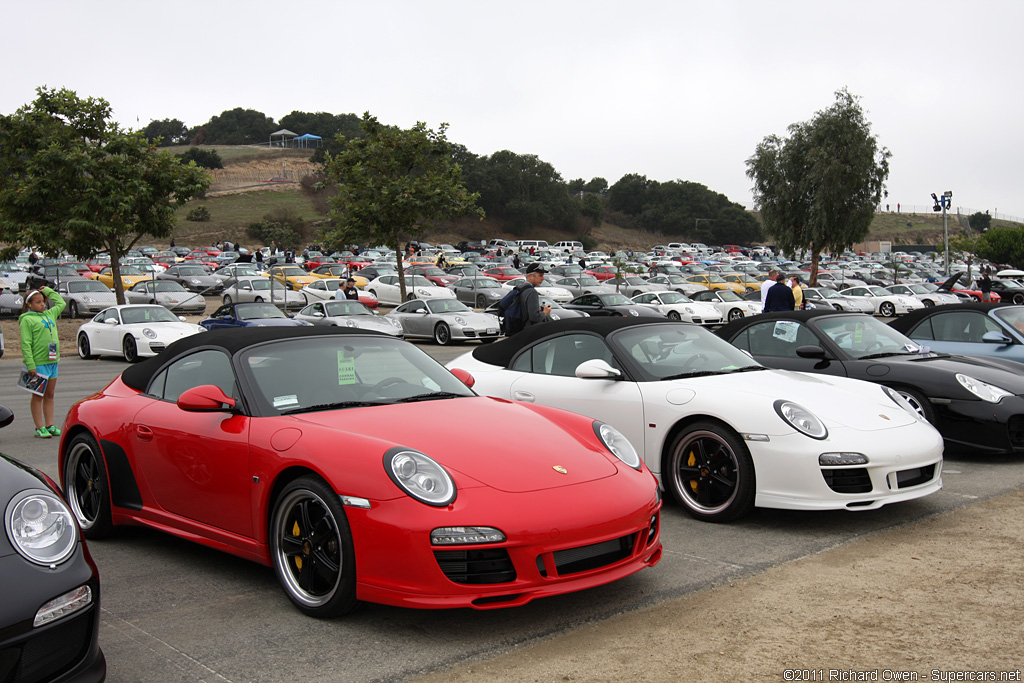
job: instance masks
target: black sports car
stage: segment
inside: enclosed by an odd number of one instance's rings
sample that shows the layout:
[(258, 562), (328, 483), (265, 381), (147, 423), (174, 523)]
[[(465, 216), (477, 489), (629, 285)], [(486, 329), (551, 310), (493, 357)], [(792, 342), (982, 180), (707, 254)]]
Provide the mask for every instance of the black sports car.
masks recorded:
[(665, 318), (663, 314), (650, 307), (638, 304), (621, 294), (616, 292), (610, 293), (598, 293), (584, 294), (565, 304), (564, 308), (585, 313), (591, 316), (602, 316), (645, 317)]
[(821, 310), (768, 313), (730, 323), (715, 331), (719, 336), (749, 353), (759, 362), (769, 367), (845, 376), (882, 384), (897, 391), (943, 435), (947, 452), (1024, 453), (1024, 378), (1019, 371), (1020, 365), (1011, 361), (925, 352), (919, 344), (882, 322), (866, 315)]
[(42, 473), (7, 456), (0, 455), (0, 503), (4, 510), (4, 533), (0, 535), (0, 585), (4, 586), (0, 603), (0, 681), (103, 681), (107, 665), (97, 641), (100, 622), (100, 585), (96, 567), (81, 536), (73, 513), (61, 496), (56, 484)]
[(1018, 305), (1024, 304), (1024, 288), (1021, 283), (1014, 280), (1009, 280), (991, 279), (991, 291), (999, 294), (1003, 302), (1012, 303)]

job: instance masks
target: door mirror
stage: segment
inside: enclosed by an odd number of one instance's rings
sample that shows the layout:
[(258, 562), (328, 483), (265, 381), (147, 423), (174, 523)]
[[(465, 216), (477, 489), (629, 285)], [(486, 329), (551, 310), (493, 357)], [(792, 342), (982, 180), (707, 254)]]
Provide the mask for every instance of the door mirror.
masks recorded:
[(227, 395), (218, 387), (214, 385), (201, 385), (187, 390), (180, 395), (176, 403), (180, 409), (191, 412), (206, 412), (229, 411), (235, 407), (235, 400)]

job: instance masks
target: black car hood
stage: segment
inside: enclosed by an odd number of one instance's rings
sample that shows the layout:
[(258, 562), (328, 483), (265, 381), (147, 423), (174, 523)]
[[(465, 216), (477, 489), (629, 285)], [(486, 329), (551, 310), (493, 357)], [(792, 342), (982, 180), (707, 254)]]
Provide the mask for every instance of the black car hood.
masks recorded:
[(1024, 395), (1024, 376), (1021, 372), (1021, 364), (1015, 362), (996, 358), (938, 354), (926, 354), (922, 355), (894, 357), (890, 359), (878, 359), (883, 363), (890, 360), (926, 365), (930, 370), (952, 374), (961, 373), (994, 385), (1018, 395)]

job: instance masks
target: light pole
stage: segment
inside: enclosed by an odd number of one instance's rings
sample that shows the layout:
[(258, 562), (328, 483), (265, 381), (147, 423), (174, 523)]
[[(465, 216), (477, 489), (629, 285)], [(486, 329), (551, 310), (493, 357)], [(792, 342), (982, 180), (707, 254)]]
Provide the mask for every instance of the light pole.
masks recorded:
[(942, 211), (943, 216), (944, 234), (944, 261), (945, 275), (949, 277), (950, 271), (949, 239), (947, 217), (947, 209), (951, 206), (952, 191), (946, 190), (941, 198), (934, 193), (930, 194), (934, 202), (933, 211)]

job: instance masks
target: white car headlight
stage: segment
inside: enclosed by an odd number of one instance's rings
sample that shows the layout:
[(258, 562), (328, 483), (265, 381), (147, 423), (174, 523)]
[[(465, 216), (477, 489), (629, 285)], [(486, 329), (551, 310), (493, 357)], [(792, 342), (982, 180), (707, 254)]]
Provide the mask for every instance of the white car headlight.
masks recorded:
[(385, 470), (392, 481), (410, 496), (426, 504), (437, 507), (447, 506), (456, 499), (456, 488), (450, 476), (436, 461), (422, 453), (399, 447), (390, 450), (385, 454), (384, 461)]
[(149, 339), (157, 339), (157, 333), (150, 328), (144, 328), (142, 331), (143, 335)]
[(881, 388), (886, 395), (895, 403), (917, 419), (923, 422), (927, 422), (924, 418), (901, 394), (887, 386), (882, 386)]
[(465, 325), (467, 324), (464, 318), (460, 317), (461, 316), (456, 316), (454, 319), (457, 324), (461, 325)]
[(346, 319), (345, 322), (346, 327), (352, 328), (356, 328), (358, 327), (358, 323), (354, 320), (350, 319)]
[(381, 316), (389, 323), (393, 326), (397, 328), (401, 328), (402, 326), (400, 322), (396, 319), (384, 316)]
[(956, 380), (966, 389), (982, 400), (994, 403), (998, 403), (1001, 399), (1013, 396), (1013, 394), (994, 385), (982, 381), (964, 374), (956, 373)]
[(624, 435), (612, 426), (601, 422), (594, 422), (593, 426), (596, 434), (609, 451), (624, 463), (633, 468), (639, 470), (641, 466), (640, 458), (636, 450)]
[(194, 279), (194, 278), (189, 281), (193, 284), (200, 284), (200, 280), (198, 279)]
[(7, 534), (15, 549), (30, 562), (41, 565), (54, 566), (67, 560), (74, 551), (78, 538), (77, 526), (70, 510), (55, 494), (41, 490), (25, 490), (14, 496), (8, 504), (5, 516)]
[(825, 439), (828, 435), (826, 427), (815, 415), (805, 408), (791, 401), (781, 399), (774, 401), (774, 408), (781, 418), (796, 430), (812, 438), (820, 440)]

